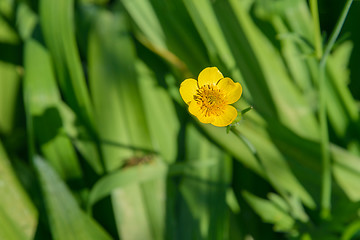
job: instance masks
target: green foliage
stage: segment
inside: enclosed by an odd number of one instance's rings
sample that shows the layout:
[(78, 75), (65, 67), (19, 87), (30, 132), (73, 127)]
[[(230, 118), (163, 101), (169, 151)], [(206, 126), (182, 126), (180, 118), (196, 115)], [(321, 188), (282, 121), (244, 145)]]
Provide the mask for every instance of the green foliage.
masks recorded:
[[(338, 32), (332, 34), (329, 42), (324, 33), (324, 49), (308, 2), (304, 0), (248, 0), (177, 0), (172, 1), (150, 0), (33, 0), (0, 0), (0, 239), (122, 239), (126, 240), (199, 239), (340, 239), (347, 240), (358, 239), (360, 235), (360, 127), (358, 95), (354, 81), (359, 78), (355, 63), (360, 61), (352, 53), (358, 51), (358, 42), (345, 39), (332, 46)], [(189, 114), (179, 94), (179, 84), (186, 78), (194, 78), (207, 66), (217, 66), (221, 72), (243, 86), (243, 96), (236, 106), (240, 113), (237, 122), (225, 129), (200, 123)], [(346, 24), (346, 29), (351, 32), (358, 27), (356, 22)], [(323, 208), (328, 206), (330, 215), (324, 218)], [(354, 2), (354, 12), (359, 13), (358, 3)], [(324, 6), (319, 3), (321, 24), (323, 20), (321, 13)]]

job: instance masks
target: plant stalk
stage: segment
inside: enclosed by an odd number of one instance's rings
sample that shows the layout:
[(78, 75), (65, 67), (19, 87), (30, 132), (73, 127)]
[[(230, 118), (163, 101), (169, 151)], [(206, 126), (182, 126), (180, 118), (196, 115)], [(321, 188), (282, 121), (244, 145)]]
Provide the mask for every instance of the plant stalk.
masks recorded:
[(345, 20), (347, 16), (353, 1), (354, 0), (347, 0), (343, 9), (333, 31), (330, 36), (329, 40), (326, 46), (320, 62), (320, 66), (325, 64), (326, 61), (328, 56), (334, 45), (336, 40), (338, 37), (344, 24)]
[(322, 177), (321, 200), (321, 210), (320, 214), (323, 219), (328, 219), (331, 214), (331, 188), (332, 184), (331, 173), (331, 164), (329, 150), (329, 143), (328, 128), (327, 119), (326, 98), (325, 65), (319, 64), (319, 92), (320, 96), (319, 111), (320, 133), (321, 139), (321, 144), (322, 166)]
[(327, 59), (339, 35), (347, 16), (353, 0), (347, 0), (344, 7), (326, 46), (324, 52), (322, 51), (320, 26), (317, 0), (310, 0), (310, 6), (315, 28), (315, 47), (316, 55), (319, 60), (319, 93), (320, 97), (319, 110), (320, 132), (321, 136), (322, 169), (322, 178), (321, 201), (321, 208), (320, 217), (327, 220), (331, 215), (331, 188), (332, 184), (331, 173), (331, 164), (329, 150), (329, 141), (327, 121), (326, 102), (326, 66)]
[(318, 4), (317, 0), (310, 0), (310, 8), (313, 20), (314, 26), (314, 34), (315, 48), (315, 52), (317, 59), (321, 59), (323, 55), (322, 40), (320, 24), (318, 10)]

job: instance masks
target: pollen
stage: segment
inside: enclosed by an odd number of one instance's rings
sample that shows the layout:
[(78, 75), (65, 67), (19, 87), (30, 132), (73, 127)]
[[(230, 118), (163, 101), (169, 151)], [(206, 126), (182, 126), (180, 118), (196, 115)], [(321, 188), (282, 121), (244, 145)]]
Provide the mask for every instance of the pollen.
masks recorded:
[(221, 115), (226, 104), (224, 95), (221, 91), (216, 85), (206, 85), (196, 90), (196, 94), (194, 95), (194, 99), (200, 106), (201, 110), (205, 116), (209, 116), (213, 115), (217, 116)]

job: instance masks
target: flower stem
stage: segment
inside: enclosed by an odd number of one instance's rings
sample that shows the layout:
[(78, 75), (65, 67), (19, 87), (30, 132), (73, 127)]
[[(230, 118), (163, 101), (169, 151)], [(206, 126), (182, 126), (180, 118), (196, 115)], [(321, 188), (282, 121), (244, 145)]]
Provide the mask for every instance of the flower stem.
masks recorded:
[(316, 57), (320, 60), (323, 54), (322, 47), (322, 40), (320, 26), (318, 10), (318, 4), (317, 0), (310, 0), (310, 8), (313, 20), (314, 26), (315, 49)]
[(316, 55), (319, 60), (319, 93), (320, 97), (319, 110), (320, 132), (321, 136), (322, 169), (322, 178), (321, 201), (321, 209), (320, 216), (324, 219), (328, 219), (331, 214), (331, 165), (329, 151), (329, 141), (327, 121), (326, 104), (326, 81), (325, 69), (327, 58), (334, 45), (336, 40), (340, 33), (353, 0), (347, 0), (345, 5), (326, 46), (324, 51), (322, 53), (320, 28), (318, 12), (318, 7), (317, 0), (310, 0), (310, 6), (313, 19), (315, 26), (315, 47)]
[(353, 0), (347, 0), (339, 18), (332, 33), (326, 46), (320, 62), (321, 64), (319, 65), (325, 65), (326, 60), (335, 43), (336, 39), (337, 39), (344, 24), (346, 18), (350, 9)]
[(326, 98), (325, 73), (325, 69), (324, 65), (319, 64), (319, 90), (320, 98), (319, 115), (321, 143), (322, 167), (322, 178), (321, 201), (321, 212), (320, 214), (323, 219), (326, 219), (330, 217), (331, 203), (331, 188), (332, 184), (331, 175), (331, 165), (329, 151), (329, 141), (327, 119)]

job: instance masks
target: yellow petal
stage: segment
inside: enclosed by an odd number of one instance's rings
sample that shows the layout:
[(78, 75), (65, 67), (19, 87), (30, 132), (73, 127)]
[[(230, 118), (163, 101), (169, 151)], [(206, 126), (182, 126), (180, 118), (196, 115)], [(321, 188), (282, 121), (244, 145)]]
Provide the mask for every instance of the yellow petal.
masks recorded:
[(214, 125), (214, 126), (221, 127), (227, 126), (233, 122), (237, 116), (238, 112), (237, 111), (234, 107), (230, 105), (226, 105), (224, 111), (221, 115), (215, 117), (213, 122), (210, 123)]
[(185, 103), (189, 104), (195, 98), (193, 98), (196, 93), (197, 88), (197, 81), (194, 79), (186, 79), (181, 83), (180, 88), (179, 90), (182, 98), (185, 102)]
[(242, 93), (242, 85), (241, 87), (240, 83), (235, 83), (229, 78), (224, 78), (220, 80), (217, 85), (220, 90), (224, 95), (226, 103), (227, 104), (231, 104), (236, 102), (240, 97)]
[(205, 112), (201, 109), (201, 105), (196, 102), (197, 101), (192, 101), (190, 104), (188, 109), (190, 113), (198, 118), (200, 122), (205, 123), (210, 123), (214, 120), (214, 116), (205, 116)]
[(201, 71), (198, 77), (198, 84), (200, 88), (205, 85), (215, 85), (219, 80), (223, 78), (223, 76), (221, 72), (215, 67), (208, 67)]

